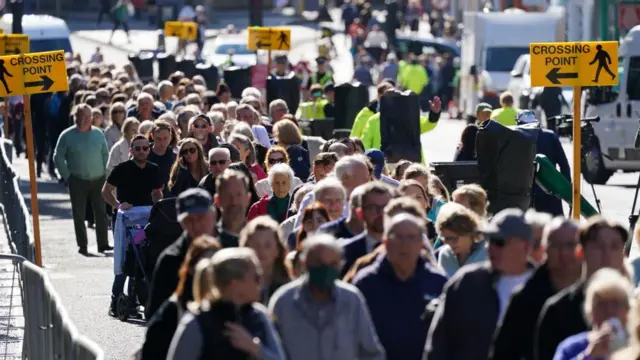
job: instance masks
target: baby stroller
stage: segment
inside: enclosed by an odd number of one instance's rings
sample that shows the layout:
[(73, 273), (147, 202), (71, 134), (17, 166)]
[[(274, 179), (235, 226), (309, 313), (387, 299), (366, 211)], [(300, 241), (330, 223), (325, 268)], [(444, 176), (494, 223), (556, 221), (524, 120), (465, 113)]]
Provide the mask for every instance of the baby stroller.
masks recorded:
[(117, 216), (116, 225), (116, 232), (120, 231), (124, 231), (124, 236), (119, 237), (122, 241), (116, 241), (114, 252), (114, 264), (116, 267), (116, 274), (118, 270), (117, 265), (122, 264), (119, 271), (129, 277), (128, 281), (127, 294), (121, 293), (116, 300), (116, 315), (122, 321), (127, 321), (132, 314), (136, 314), (138, 304), (147, 304), (149, 283), (148, 279), (149, 270), (145, 255), (146, 253), (147, 242), (145, 236), (144, 227), (147, 223), (151, 206), (144, 206), (142, 207), (136, 207), (124, 212), (120, 211)]

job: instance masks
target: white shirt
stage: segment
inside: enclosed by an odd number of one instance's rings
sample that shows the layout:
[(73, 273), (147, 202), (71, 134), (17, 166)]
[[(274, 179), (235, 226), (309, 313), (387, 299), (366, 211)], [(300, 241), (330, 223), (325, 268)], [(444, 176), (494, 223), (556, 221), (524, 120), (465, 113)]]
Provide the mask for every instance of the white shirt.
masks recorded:
[(368, 47), (374, 47), (378, 48), (385, 47), (387, 43), (387, 38), (386, 34), (382, 31), (370, 31), (366, 38), (366, 40)]
[(520, 285), (526, 282), (533, 273), (533, 269), (527, 269), (523, 274), (517, 275), (508, 275), (510, 276), (502, 275), (498, 280), (496, 288), (498, 293), (499, 301), (499, 310), (500, 310), (498, 323), (500, 323), (503, 317), (512, 293), (515, 288)]
[(129, 144), (124, 138), (114, 144), (109, 153), (106, 170), (107, 176), (109, 175), (116, 166), (128, 160), (130, 155), (130, 148)]
[(254, 136), (255, 140), (257, 140), (257, 141), (268, 149), (271, 147), (271, 143), (269, 138), (268, 133), (265, 127), (261, 125), (253, 125), (252, 128), (252, 132)]

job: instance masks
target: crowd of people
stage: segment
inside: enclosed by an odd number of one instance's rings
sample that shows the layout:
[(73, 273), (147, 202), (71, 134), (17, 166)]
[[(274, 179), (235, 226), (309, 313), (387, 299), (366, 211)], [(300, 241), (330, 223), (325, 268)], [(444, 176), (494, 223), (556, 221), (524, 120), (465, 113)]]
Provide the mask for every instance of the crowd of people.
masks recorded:
[[(628, 231), (618, 224), (597, 216), (584, 224), (532, 210), (507, 209), (489, 215), (487, 192), (477, 184), (462, 185), (450, 192), (425, 164), (404, 160), (388, 165), (378, 142), (355, 137), (320, 140), (302, 135), (296, 119), (282, 99), (265, 104), (262, 92), (248, 87), (236, 101), (225, 84), (207, 84), (201, 76), (187, 78), (180, 71), (157, 83), (141, 84), (131, 67), (121, 70), (96, 64), (88, 66), (69, 66), (69, 91), (34, 99), (41, 122), (49, 124), (49, 140), (36, 148), (39, 173), (45, 170), (68, 186), (79, 255), (89, 256), (87, 221), (95, 230), (98, 252), (121, 252), (122, 244), (109, 245), (109, 229), (117, 230), (117, 216), (172, 200), (182, 233), (159, 250), (146, 296), (134, 294), (140, 306), (129, 315), (147, 320), (146, 338), (135, 356), (139, 359), (288, 359), (293, 360), (338, 359), (564, 359), (637, 358), (639, 314), (634, 295), (636, 263), (629, 263), (623, 251)], [(123, 292), (128, 277), (116, 255), (109, 315), (117, 316), (116, 300)], [(419, 121), (430, 130), (436, 126), (441, 108), (440, 98), (429, 102), (430, 114)], [(396, 88), (392, 80), (379, 85), (379, 96)], [(490, 109), (480, 108), (481, 121), (490, 120)], [(373, 135), (381, 130), (370, 123), (365, 130)], [(46, 161), (47, 143), (51, 143), (51, 162)]]

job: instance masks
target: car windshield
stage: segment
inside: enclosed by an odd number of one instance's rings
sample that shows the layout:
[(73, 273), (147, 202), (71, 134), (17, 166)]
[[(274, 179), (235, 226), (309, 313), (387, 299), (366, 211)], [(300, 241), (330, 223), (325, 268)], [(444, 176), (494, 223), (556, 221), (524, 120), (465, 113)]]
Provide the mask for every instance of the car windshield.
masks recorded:
[(253, 54), (253, 51), (247, 49), (247, 45), (245, 44), (222, 44), (216, 47), (215, 53), (219, 55), (224, 55), (229, 54), (230, 51), (237, 55), (246, 55)]
[(72, 52), (71, 44), (68, 38), (51, 38), (49, 39), (45, 39), (31, 40), (29, 45), (30, 47), (30, 52), (34, 53), (37, 52), (42, 52), (59, 50), (63, 50), (66, 52)]
[(491, 72), (491, 71), (500, 72), (511, 72), (517, 60), (521, 55), (529, 53), (529, 47), (488, 47), (486, 53), (485, 70)]

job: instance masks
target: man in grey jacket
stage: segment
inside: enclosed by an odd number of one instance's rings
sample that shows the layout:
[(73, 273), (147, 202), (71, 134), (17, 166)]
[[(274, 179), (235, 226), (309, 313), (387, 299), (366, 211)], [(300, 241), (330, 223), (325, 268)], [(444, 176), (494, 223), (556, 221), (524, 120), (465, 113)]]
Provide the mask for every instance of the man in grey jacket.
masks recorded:
[(269, 305), (275, 324), (280, 333), (288, 360), (385, 360), (385, 352), (378, 338), (365, 301), (362, 295), (355, 287), (338, 280), (342, 263), (341, 248), (333, 237), (327, 234), (317, 234), (305, 240), (300, 260), (307, 271), (302, 277), (280, 288), (273, 296)]

